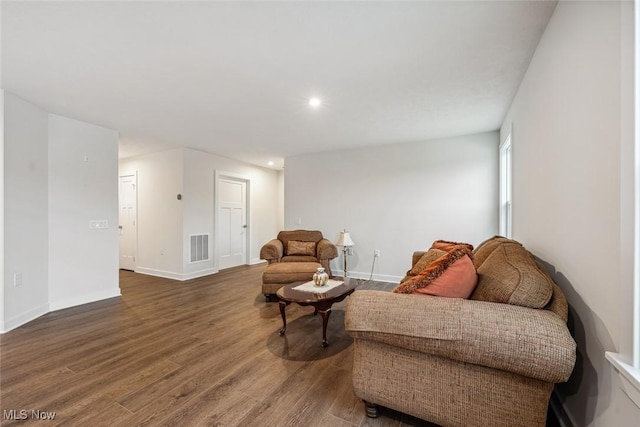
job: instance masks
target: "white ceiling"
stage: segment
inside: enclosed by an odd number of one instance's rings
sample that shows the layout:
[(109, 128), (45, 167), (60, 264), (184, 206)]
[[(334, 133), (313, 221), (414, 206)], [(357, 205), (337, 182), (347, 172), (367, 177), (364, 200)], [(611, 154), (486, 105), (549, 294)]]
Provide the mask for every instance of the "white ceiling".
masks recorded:
[[(285, 157), (306, 153), (375, 145), (421, 141), (435, 138), (494, 130), (499, 127), (557, 2), (553, 1), (305, 2), (2, 2), (2, 87), (50, 112), (119, 130), (121, 157), (185, 146), (264, 166), (271, 159), (279, 169)], [(320, 96), (324, 104), (314, 111), (306, 104), (310, 96)]]

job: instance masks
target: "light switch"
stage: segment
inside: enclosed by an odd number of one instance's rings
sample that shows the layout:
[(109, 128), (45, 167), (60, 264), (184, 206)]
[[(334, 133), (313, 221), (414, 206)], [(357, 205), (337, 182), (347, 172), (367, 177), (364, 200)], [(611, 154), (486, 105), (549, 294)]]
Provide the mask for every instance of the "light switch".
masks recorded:
[(107, 229), (108, 227), (108, 220), (90, 220), (89, 228), (92, 229)]

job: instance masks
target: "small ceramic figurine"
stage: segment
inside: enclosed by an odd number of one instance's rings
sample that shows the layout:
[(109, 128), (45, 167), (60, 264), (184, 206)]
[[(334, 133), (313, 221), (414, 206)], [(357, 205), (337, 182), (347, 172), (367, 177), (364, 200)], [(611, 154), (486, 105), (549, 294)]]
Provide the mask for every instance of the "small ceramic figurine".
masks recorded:
[(329, 277), (324, 268), (320, 267), (319, 269), (318, 267), (316, 273), (313, 274), (313, 279), (312, 279), (316, 287), (317, 286), (323, 286), (327, 284)]

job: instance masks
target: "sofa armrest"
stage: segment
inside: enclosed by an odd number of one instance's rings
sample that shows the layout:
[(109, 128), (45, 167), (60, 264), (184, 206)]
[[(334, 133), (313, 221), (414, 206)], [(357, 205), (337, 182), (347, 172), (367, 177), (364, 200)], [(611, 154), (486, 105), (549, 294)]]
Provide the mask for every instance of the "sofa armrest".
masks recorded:
[(318, 260), (330, 260), (338, 256), (337, 247), (329, 240), (323, 237), (317, 244), (317, 256)]
[(345, 317), (346, 330), (356, 339), (366, 339), (459, 361), (498, 369), (541, 380), (555, 383), (566, 381), (573, 370), (576, 346), (564, 322), (552, 312), (505, 304), (421, 295), (409, 295), (386, 292), (362, 290), (354, 292), (348, 300)]
[(283, 257), (284, 253), (284, 249), (283, 244), (279, 239), (273, 239), (262, 246), (260, 253), (260, 258), (270, 261), (275, 260), (275, 261), (279, 260)]

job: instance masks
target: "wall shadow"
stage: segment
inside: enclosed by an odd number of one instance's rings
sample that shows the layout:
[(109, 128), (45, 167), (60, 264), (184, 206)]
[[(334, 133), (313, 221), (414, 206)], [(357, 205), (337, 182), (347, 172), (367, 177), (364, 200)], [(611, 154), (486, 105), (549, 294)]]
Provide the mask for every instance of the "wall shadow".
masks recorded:
[[(536, 258), (539, 263), (543, 265), (556, 283), (564, 293), (569, 305), (568, 328), (577, 345), (575, 367), (569, 379), (566, 383), (557, 384), (554, 391), (561, 402), (565, 411), (575, 427), (589, 425), (609, 406), (611, 397), (609, 391), (612, 387), (612, 369), (606, 369), (605, 351), (609, 351), (615, 348), (612, 340), (603, 322), (590, 308), (581, 297), (573, 285), (564, 274), (556, 270), (555, 266), (543, 260)], [(598, 394), (603, 392), (608, 393), (601, 401), (601, 405), (597, 405)]]

